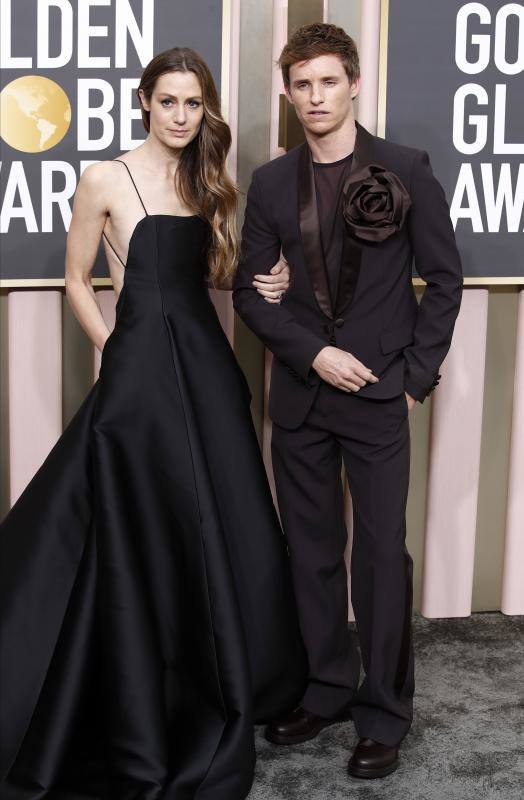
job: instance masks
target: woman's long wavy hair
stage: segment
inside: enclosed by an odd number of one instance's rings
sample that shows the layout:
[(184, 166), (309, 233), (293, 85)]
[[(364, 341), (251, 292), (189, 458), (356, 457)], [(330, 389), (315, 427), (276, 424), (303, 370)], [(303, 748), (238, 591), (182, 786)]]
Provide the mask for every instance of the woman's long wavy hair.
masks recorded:
[[(239, 251), (239, 243), (236, 225), (237, 199), (237, 189), (226, 170), (226, 160), (231, 144), (231, 131), (221, 115), (219, 98), (211, 72), (202, 58), (191, 48), (174, 47), (155, 56), (143, 72), (137, 94), (140, 102), (139, 89), (143, 90), (145, 98), (150, 101), (157, 79), (163, 74), (174, 71), (194, 73), (200, 82), (203, 106), (203, 117), (198, 134), (182, 151), (175, 178), (175, 189), (182, 200), (194, 213), (209, 221), (212, 234), (209, 255), (209, 275), (213, 285), (227, 284), (236, 267)], [(141, 106), (142, 119), (146, 130), (150, 131), (150, 113)]]

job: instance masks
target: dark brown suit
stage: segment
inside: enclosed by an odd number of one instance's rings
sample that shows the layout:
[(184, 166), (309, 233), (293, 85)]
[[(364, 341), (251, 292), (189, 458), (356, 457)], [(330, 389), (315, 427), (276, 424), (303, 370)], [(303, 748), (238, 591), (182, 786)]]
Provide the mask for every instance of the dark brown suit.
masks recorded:
[[(310, 150), (305, 144), (256, 170), (248, 194), (240, 262), (233, 298), (236, 311), (274, 354), (268, 410), (273, 421), (273, 463), (280, 509), (291, 554), (302, 629), (310, 660), (310, 683), (303, 706), (324, 716), (333, 716), (357, 689), (359, 664), (346, 630), (346, 574), (343, 557), (346, 540), (340, 472), (343, 457), (354, 505), (354, 534), (352, 558), (352, 595), (366, 677), (355, 696), (353, 714), (359, 735), (396, 745), (408, 731), (412, 716), (413, 660), (411, 637), (411, 560), (405, 546), (405, 509), (409, 477), (409, 424), (404, 390), (421, 402), (438, 384), (438, 371), (450, 345), (462, 293), (461, 267), (444, 192), (432, 173), (427, 153), (380, 140), (358, 125), (351, 173), (369, 163), (378, 164), (397, 175), (409, 192), (412, 205), (402, 229), (379, 244), (361, 243), (346, 233), (335, 304), (332, 308), (320, 239)], [(368, 384), (357, 393), (346, 394), (323, 382), (310, 365), (319, 351), (329, 343), (355, 355), (381, 379), (377, 384)], [(292, 269), (292, 283), (281, 305), (268, 305), (252, 286), (254, 273), (268, 272), (282, 250)], [(412, 284), (412, 259), (428, 285), (418, 306)]]

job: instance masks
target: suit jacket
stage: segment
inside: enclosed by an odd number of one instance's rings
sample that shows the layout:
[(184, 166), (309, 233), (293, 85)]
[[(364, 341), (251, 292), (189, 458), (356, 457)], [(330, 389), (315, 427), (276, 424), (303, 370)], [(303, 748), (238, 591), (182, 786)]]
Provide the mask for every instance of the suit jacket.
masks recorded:
[[(295, 429), (303, 422), (313, 402), (321, 379), (310, 366), (321, 349), (331, 344), (351, 353), (379, 377), (379, 383), (367, 384), (357, 392), (359, 397), (388, 398), (405, 391), (421, 402), (435, 388), (441, 376), (437, 373), (450, 345), (462, 293), (462, 269), (444, 191), (432, 173), (428, 153), (394, 144), (374, 136), (358, 124), (351, 172), (373, 163), (395, 172), (409, 192), (412, 204), (403, 228), (380, 243), (365, 243), (345, 233), (337, 296), (332, 304), (322, 251), (311, 156), (307, 142), (255, 170), (248, 193), (242, 237), (241, 257), (234, 285), (233, 301), (236, 312), (274, 354), (269, 401), (269, 417), (284, 428)], [(268, 304), (252, 285), (255, 273), (267, 273), (277, 261), (282, 251), (292, 270), (291, 284), (281, 304)], [(427, 284), (421, 301), (418, 305), (412, 283), (413, 256), (418, 272)]]

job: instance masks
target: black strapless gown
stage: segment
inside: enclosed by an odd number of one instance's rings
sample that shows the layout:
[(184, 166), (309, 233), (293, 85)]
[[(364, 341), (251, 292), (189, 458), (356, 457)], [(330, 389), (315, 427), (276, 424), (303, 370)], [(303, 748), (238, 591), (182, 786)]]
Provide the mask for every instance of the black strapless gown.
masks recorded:
[(197, 217), (150, 215), (138, 222), (131, 239), (124, 286), (117, 303), (117, 323), (104, 348), (100, 377), (68, 427), (0, 528), (2, 636), (1, 661), (2, 723), (0, 798), (12, 800), (241, 800), (251, 788), (255, 758), (253, 726), (295, 706), (305, 689), (307, 666), (297, 623), (285, 542), (276, 516), (250, 414), (248, 386), (221, 327), (205, 284), (208, 225)]

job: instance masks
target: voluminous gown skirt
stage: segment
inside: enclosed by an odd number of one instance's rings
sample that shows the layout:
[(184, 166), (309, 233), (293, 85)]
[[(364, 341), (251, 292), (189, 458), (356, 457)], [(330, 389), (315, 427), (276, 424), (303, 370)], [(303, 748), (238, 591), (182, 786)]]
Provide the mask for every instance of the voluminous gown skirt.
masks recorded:
[(1, 526), (1, 707), (0, 796), (4, 800), (242, 800), (252, 785), (254, 761), (253, 726), (295, 706), (304, 692), (307, 666), (297, 622), (285, 543), (274, 508), (251, 419), (249, 388), (221, 328), (205, 284), (208, 225), (199, 218), (149, 214), (137, 224), (130, 243), (124, 286), (117, 304), (117, 323), (104, 348), (100, 377), (69, 426)]

